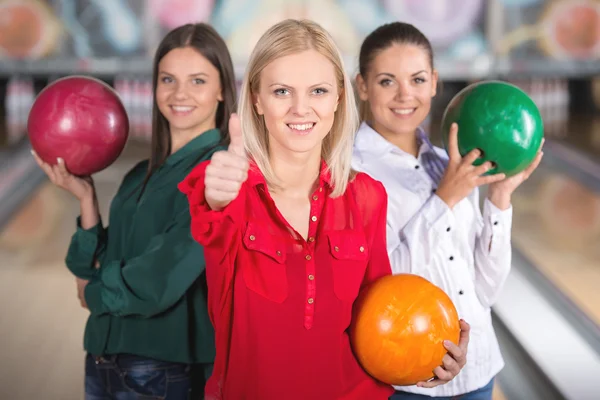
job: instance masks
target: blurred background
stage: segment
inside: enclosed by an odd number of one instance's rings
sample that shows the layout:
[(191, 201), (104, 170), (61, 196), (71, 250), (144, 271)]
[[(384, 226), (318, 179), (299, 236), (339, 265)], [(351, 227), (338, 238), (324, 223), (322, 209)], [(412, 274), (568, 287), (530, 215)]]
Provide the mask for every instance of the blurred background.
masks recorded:
[(600, 399), (600, 113), (600, 0), (125, 0), (0, 0), (0, 304), (0, 399), (83, 399), (83, 331), (87, 312), (79, 307), (74, 280), (64, 265), (64, 258), (79, 210), (75, 200), (49, 183), (33, 161), (25, 128), (29, 110), (39, 90), (59, 77), (76, 74), (95, 76), (114, 86), (121, 96), (132, 124), (127, 147), (115, 164), (95, 176), (104, 222), (107, 218), (108, 204), (125, 172), (148, 154), (152, 100), (151, 76), (152, 56), (160, 39), (169, 30), (186, 22), (209, 21), (226, 40), (234, 60), (238, 79), (242, 79), (246, 59), (261, 34), (274, 23), (288, 17), (313, 19), (329, 30), (344, 53), (347, 70), (354, 76), (360, 43), (368, 33), (383, 23), (395, 20), (409, 21), (425, 32), (435, 46), (436, 65), (443, 83), (427, 125), (434, 142), (440, 143), (439, 120), (449, 100), (461, 89), (474, 81), (496, 79), (513, 82), (529, 93), (543, 113), (546, 134), (545, 157), (539, 170), (515, 193), (513, 231), (514, 265), (503, 295), (494, 308), (494, 320), (507, 364), (499, 378), (496, 399)]

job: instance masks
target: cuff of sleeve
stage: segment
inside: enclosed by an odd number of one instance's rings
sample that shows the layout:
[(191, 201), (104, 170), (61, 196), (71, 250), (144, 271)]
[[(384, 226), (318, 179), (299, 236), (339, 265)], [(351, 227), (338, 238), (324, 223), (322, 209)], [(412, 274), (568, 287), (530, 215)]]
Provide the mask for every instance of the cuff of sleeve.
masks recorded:
[(82, 251), (90, 253), (95, 253), (99, 239), (99, 237), (103, 232), (102, 222), (100, 222), (94, 226), (88, 229), (83, 229), (81, 226), (81, 217), (77, 217), (77, 229), (75, 235), (78, 242), (79, 246)]
[(487, 197), (484, 201), (483, 214), (484, 232), (489, 232), (490, 239), (489, 246), (490, 255), (493, 255), (502, 249), (503, 245), (510, 243), (513, 209), (512, 204), (507, 210), (501, 210), (494, 205)]
[(121, 273), (122, 263), (119, 259), (103, 265), (96, 277), (86, 286), (85, 295), (86, 302), (91, 313), (95, 314), (110, 313), (115, 314), (121, 308), (119, 304), (122, 298), (119, 288), (119, 283), (121, 280)]
[(428, 225), (428, 228), (434, 230), (436, 233), (441, 234), (445, 232), (449, 232), (454, 224), (454, 215), (452, 211), (444, 201), (438, 195), (432, 195), (424, 207), (423, 212)]
[(85, 288), (84, 295), (87, 306), (91, 313), (97, 315), (107, 313), (108, 311), (104, 306), (101, 299), (102, 293), (102, 283), (96, 277), (87, 284)]
[(193, 236), (202, 243), (201, 237), (209, 231), (212, 223), (218, 222), (235, 213), (235, 209), (240, 206), (242, 194), (244, 190), (243, 186), (238, 197), (223, 209), (218, 211), (212, 210), (205, 200), (205, 176), (206, 168), (210, 161), (205, 161), (194, 168), (186, 178), (178, 184), (178, 189), (187, 196), (192, 222), (191, 224)]
[(510, 230), (512, 222), (512, 218), (513, 210), (512, 204), (505, 210), (501, 210), (494, 205), (490, 200), (486, 198), (484, 202), (483, 215), (484, 220), (484, 224), (491, 224), (494, 233), (502, 231)]

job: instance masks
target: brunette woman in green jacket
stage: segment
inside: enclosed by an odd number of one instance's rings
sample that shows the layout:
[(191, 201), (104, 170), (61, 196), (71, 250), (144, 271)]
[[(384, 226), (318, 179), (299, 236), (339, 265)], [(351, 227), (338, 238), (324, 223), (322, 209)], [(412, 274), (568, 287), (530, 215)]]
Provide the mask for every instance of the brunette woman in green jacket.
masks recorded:
[[(151, 155), (126, 174), (111, 204), (108, 227), (103, 224), (92, 178), (71, 176), (62, 158), (54, 166), (44, 163), (34, 154), (37, 161), (53, 183), (70, 192), (79, 200), (81, 213), (66, 258), (66, 265), (77, 278), (81, 302), (90, 312), (85, 332), (84, 346), (87, 353), (85, 380), (86, 399), (119, 399), (158, 398), (170, 400), (188, 399), (192, 386), (210, 375), (215, 350), (213, 329), (207, 313), (203, 249), (190, 235), (190, 216), (186, 198), (176, 187), (195, 165), (206, 159), (228, 142), (228, 122), (236, 100), (234, 73), (231, 58), (224, 41), (213, 28), (205, 24), (190, 24), (175, 29), (166, 35), (156, 51), (153, 70), (154, 95)], [(199, 385), (198, 399), (202, 397), (203, 385)]]

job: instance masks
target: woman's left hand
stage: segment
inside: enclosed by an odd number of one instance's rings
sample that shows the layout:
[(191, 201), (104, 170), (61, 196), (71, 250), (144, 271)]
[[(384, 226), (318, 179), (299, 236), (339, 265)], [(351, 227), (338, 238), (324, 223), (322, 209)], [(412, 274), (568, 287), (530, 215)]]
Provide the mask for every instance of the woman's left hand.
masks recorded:
[(444, 347), (449, 351), (443, 358), (443, 366), (436, 367), (433, 371), (436, 377), (426, 382), (420, 382), (416, 385), (420, 387), (431, 388), (448, 383), (457, 376), (465, 365), (468, 347), (470, 327), (468, 323), (461, 319), (460, 324), (461, 331), (458, 346), (448, 340), (444, 341)]
[(523, 171), (517, 174), (494, 183), (490, 183), (488, 190), (488, 198), (494, 205), (500, 209), (507, 209), (510, 205), (512, 193), (524, 182), (529, 178), (539, 165), (542, 159), (543, 155), (542, 147), (544, 143), (545, 139), (542, 139), (537, 155), (530, 165)]

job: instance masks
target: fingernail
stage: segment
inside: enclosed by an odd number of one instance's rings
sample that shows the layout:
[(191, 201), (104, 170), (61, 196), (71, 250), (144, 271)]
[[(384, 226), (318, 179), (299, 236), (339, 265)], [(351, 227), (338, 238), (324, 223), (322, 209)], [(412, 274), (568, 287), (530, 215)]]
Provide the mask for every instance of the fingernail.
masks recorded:
[(33, 149), (29, 151), (32, 153), (30, 154), (35, 155), (35, 153)]
[(445, 348), (446, 347), (450, 346), (451, 342), (448, 340), (444, 340), (443, 345), (444, 343)]
[(57, 157), (57, 162), (59, 163), (63, 163), (63, 159), (59, 157)]

